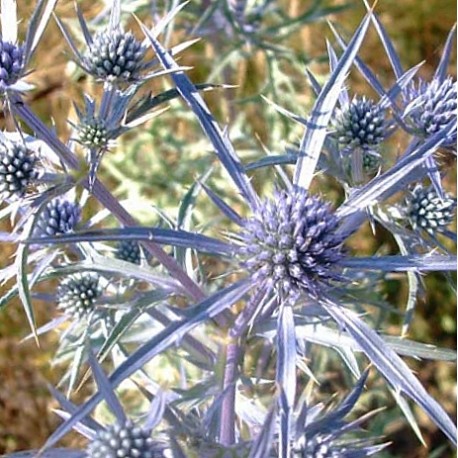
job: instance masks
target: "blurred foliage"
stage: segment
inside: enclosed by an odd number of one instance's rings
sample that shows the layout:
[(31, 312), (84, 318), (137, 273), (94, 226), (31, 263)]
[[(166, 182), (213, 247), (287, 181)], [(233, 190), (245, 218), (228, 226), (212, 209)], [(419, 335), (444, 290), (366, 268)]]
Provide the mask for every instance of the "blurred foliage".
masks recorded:
[[(235, 85), (233, 89), (217, 90), (204, 96), (220, 121), (231, 125), (231, 135), (238, 152), (244, 161), (250, 161), (253, 150), (262, 151), (263, 146), (275, 153), (281, 151), (287, 141), (297, 141), (300, 134), (291, 123), (269, 109), (259, 110), (260, 93), (277, 96), (285, 107), (297, 113), (305, 114), (313, 99), (303, 71), (311, 56), (318, 58), (311, 66), (317, 76), (325, 74), (328, 66), (319, 63), (325, 51), (325, 37), (332, 38), (328, 25), (323, 22), (306, 25), (283, 43), (298, 56), (296, 65), (271, 59), (269, 53), (247, 52), (220, 75), (214, 73), (215, 47), (207, 44), (205, 38), (183, 53), (179, 64), (193, 66), (190, 75), (194, 82), (222, 82)], [(195, 127), (195, 121), (180, 102), (170, 103), (174, 119), (170, 126), (171, 117), (157, 118), (138, 134), (122, 137), (116, 150), (107, 155), (100, 169), (100, 177), (128, 206), (135, 202), (147, 200), (151, 207), (143, 205), (135, 214), (144, 224), (158, 220), (153, 204), (175, 218), (174, 212), (189, 186), (212, 166), (216, 169), (212, 176), (214, 188), (224, 190), (227, 186), (206, 142), (199, 143), (200, 133)], [(54, 404), (47, 392), (45, 381), (56, 382), (58, 368), (51, 368), (48, 362), (58, 339), (53, 334), (40, 339), (41, 349), (33, 341), (17, 344), (28, 332), (28, 326), (19, 303), (12, 303), (0, 316), (0, 453), (39, 447), (57, 424), (57, 419), (50, 409)], [(420, 1), (414, 0), (382, 0), (376, 7), (406, 66), (412, 66), (422, 60), (427, 61), (419, 72), (427, 78), (437, 63), (446, 36), (456, 18), (456, 2), (449, 0)], [(67, 64), (66, 49), (55, 23), (50, 23), (35, 57), (36, 70), (29, 78), (37, 87), (28, 97), (28, 101), (44, 120), (52, 119), (61, 135), (68, 135), (66, 119), (74, 117), (72, 103), (81, 101), (81, 90), (96, 91), (94, 83)], [(421, 412), (416, 412), (425, 431), (425, 440), (432, 452), (429, 456), (400, 415), (381, 380), (373, 381), (361, 404), (368, 409), (389, 404), (385, 415), (377, 417), (370, 426), (376, 433), (389, 434), (395, 445), (385, 456), (414, 458), (452, 456), (453, 451)], [(448, 348), (456, 347), (456, 311), (452, 289), (443, 276), (431, 274), (425, 278), (427, 291), (409, 337)], [(411, 365), (430, 392), (449, 411), (454, 411), (455, 369), (450, 363), (413, 361)], [(375, 243), (368, 226), (353, 242), (353, 248), (366, 253), (382, 250), (389, 254), (396, 249), (390, 235), (378, 227)], [(362, 57), (387, 83), (392, 77), (388, 61), (379, 59), (381, 47), (375, 32), (369, 35), (362, 49)], [(344, 35), (353, 31), (364, 13), (362, 2), (353, 2), (351, 7), (332, 18)], [(389, 300), (401, 306), (405, 300), (405, 280), (394, 275), (384, 288), (384, 293)], [(320, 381), (322, 396), (339, 390), (346, 383), (330, 365)], [(198, 204), (194, 219), (203, 226), (219, 215), (218, 210)], [(312, 3), (305, 0), (283, 0), (282, 5), (292, 15), (297, 15)], [(38, 307), (38, 323), (44, 323), (53, 315), (54, 304), (41, 303)], [(93, 17), (103, 9), (102, 2), (82, 1), (86, 16)], [(56, 13), (62, 18), (72, 18), (74, 13), (72, 2), (59, 2)], [(256, 187), (268, 187), (272, 171), (263, 170), (255, 175)], [(154, 80), (148, 87), (153, 93), (171, 87), (167, 80)], [(1, 244), (0, 266), (13, 255), (12, 247)], [(266, 85), (268, 73), (276, 79), (283, 78), (275, 89), (282, 92), (275, 94)], [(21, 16), (26, 17), (34, 2), (29, 0), (20, 4)], [(354, 71), (351, 76), (356, 87), (364, 92), (367, 87)], [(449, 187), (455, 186), (456, 172), (453, 168), (446, 177)], [(169, 38), (173, 44), (183, 39), (183, 31)], [(329, 194), (336, 193), (337, 186), (328, 181)], [(231, 201), (236, 211), (241, 204), (234, 195)], [(342, 5), (349, 2), (335, 0), (332, 5)], [(241, 111), (245, 114), (236, 119), (233, 113)], [(66, 442), (71, 446), (75, 439), (70, 436)], [(321, 353), (320, 358), (334, 359)], [(0, 230), (8, 231), (3, 222)], [(400, 146), (393, 144), (393, 152)]]

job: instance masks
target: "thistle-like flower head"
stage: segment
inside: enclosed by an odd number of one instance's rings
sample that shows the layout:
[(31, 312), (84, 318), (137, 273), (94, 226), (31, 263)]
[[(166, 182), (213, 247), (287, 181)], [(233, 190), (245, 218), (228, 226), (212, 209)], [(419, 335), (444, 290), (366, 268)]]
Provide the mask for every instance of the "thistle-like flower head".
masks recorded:
[[(404, 115), (411, 126), (423, 137), (428, 137), (440, 131), (452, 122), (456, 123), (457, 111), (457, 83), (450, 76), (442, 81), (436, 78), (429, 82), (420, 79), (420, 80), (411, 83), (406, 89), (405, 94), (405, 98), (408, 104), (405, 109)], [(448, 147), (456, 147), (456, 129), (453, 134), (447, 137), (441, 146)]]
[(37, 168), (39, 160), (35, 153), (27, 148), (22, 142), (6, 142), (0, 144), (0, 198), (9, 198), (11, 197), (20, 198), (24, 196), (33, 182), (38, 178), (40, 174)]
[(152, 437), (150, 432), (136, 426), (128, 419), (124, 424), (115, 423), (102, 430), (97, 431), (97, 436), (87, 445), (86, 453), (88, 458), (155, 458), (162, 455), (158, 449)]
[(36, 233), (40, 236), (52, 236), (65, 234), (72, 231), (80, 220), (81, 213), (81, 209), (79, 205), (63, 199), (57, 198), (48, 203), (43, 209), (40, 214), (36, 224)]
[(130, 32), (125, 32), (120, 28), (116, 28), (118, 29), (98, 32), (94, 35), (92, 43), (89, 46), (83, 57), (83, 64), (94, 77), (104, 80), (130, 82), (138, 79), (146, 49)]
[(9, 86), (17, 82), (23, 72), (24, 60), (24, 51), (22, 46), (6, 41), (0, 40), (0, 90), (4, 90)]
[(328, 205), (301, 188), (296, 188), (290, 191), (276, 191), (273, 198), (263, 202), (255, 215), (245, 221), (240, 237), (242, 241), (239, 251), (242, 266), (253, 274), (255, 280), (262, 283), (266, 282), (271, 285), (281, 297), (294, 302), (302, 291), (313, 292), (318, 282), (327, 282), (340, 279), (340, 269), (336, 268), (336, 263), (343, 257), (342, 246), (344, 237), (337, 233), (338, 223), (336, 218)]
[(57, 295), (58, 308), (62, 310), (67, 314), (76, 319), (80, 319), (86, 316), (94, 310), (97, 299), (102, 295), (102, 287), (100, 283), (100, 277), (97, 273), (89, 272), (72, 274), (63, 279), (58, 286)]
[(77, 127), (77, 138), (78, 142), (85, 146), (89, 148), (94, 148), (99, 149), (107, 147), (109, 139), (109, 133), (106, 124), (103, 120), (93, 116), (84, 118), (81, 123)]
[(349, 105), (340, 110), (334, 122), (335, 134), (340, 144), (346, 147), (360, 147), (364, 149), (373, 149), (379, 145), (383, 140), (385, 136), (385, 121), (384, 112), (381, 106), (370, 100), (363, 97), (355, 97)]
[(423, 230), (432, 235), (442, 231), (453, 222), (456, 205), (456, 200), (446, 194), (442, 200), (433, 187), (425, 188), (421, 186), (417, 186), (413, 190), (408, 198), (406, 203), (408, 218), (413, 229), (416, 230)]
[(115, 258), (122, 260), (135, 264), (139, 265), (141, 262), (141, 251), (138, 242), (130, 240), (122, 240), (117, 244), (115, 254)]

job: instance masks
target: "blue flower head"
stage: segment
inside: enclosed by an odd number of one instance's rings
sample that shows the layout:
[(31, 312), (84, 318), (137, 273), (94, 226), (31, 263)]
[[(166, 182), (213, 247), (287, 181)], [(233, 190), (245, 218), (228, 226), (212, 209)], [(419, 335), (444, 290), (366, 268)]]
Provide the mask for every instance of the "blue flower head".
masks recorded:
[(355, 97), (349, 105), (339, 110), (338, 114), (334, 122), (335, 134), (340, 145), (346, 148), (351, 148), (359, 147), (365, 150), (376, 150), (379, 145), (385, 138), (385, 120), (384, 109), (378, 104), (364, 97)]
[(411, 194), (407, 197), (406, 204), (406, 209), (409, 222), (414, 230), (423, 230), (433, 236), (437, 233), (446, 229), (453, 221), (456, 208), (456, 199), (446, 194), (442, 199), (432, 186), (427, 188), (419, 185), (412, 190)]
[(162, 449), (157, 448), (154, 440), (151, 436), (151, 432), (135, 425), (130, 419), (122, 423), (117, 422), (104, 429), (99, 430), (93, 440), (91, 440), (86, 449), (86, 454), (87, 458), (116, 458), (120, 457), (157, 458), (165, 455), (161, 454)]
[(121, 23), (121, 17), (120, 0), (115, 0), (111, 7), (111, 13), (107, 28), (91, 34), (77, 4), (76, 8), (86, 47), (83, 52), (79, 52), (65, 25), (57, 18), (57, 23), (74, 54), (76, 63), (87, 73), (100, 81), (111, 83), (116, 85), (128, 83), (135, 83), (156, 76), (152, 74), (143, 75), (143, 71), (154, 65), (150, 62), (145, 62), (145, 55), (148, 49), (144, 42), (137, 40), (130, 31), (125, 31)]
[(80, 220), (81, 214), (81, 209), (79, 205), (68, 201), (57, 198), (50, 202), (44, 207), (39, 216), (36, 224), (35, 233), (39, 236), (49, 236), (60, 235), (72, 232)]
[(141, 262), (141, 251), (140, 246), (137, 241), (126, 240), (122, 240), (117, 244), (115, 253), (115, 257), (118, 259), (133, 263), (139, 265)]
[(80, 319), (90, 314), (95, 308), (97, 300), (102, 295), (102, 288), (100, 282), (100, 277), (97, 273), (91, 272), (83, 272), (70, 275), (63, 279), (60, 283), (57, 290), (57, 296), (58, 308), (66, 313), (76, 319)]
[[(436, 78), (429, 82), (420, 79), (416, 82), (412, 82), (406, 89), (404, 97), (408, 103), (404, 111), (404, 116), (409, 124), (415, 131), (419, 135), (426, 138), (439, 132), (452, 122), (456, 123), (457, 109), (457, 84), (450, 76), (442, 80)], [(456, 148), (456, 130), (444, 139), (442, 146), (452, 148)]]
[(20, 198), (24, 196), (33, 184), (39, 178), (40, 172), (38, 169), (39, 160), (36, 154), (20, 142), (6, 141), (0, 143), (0, 198), (4, 199), (13, 197)]
[(24, 63), (24, 47), (8, 41), (0, 40), (0, 90), (5, 91), (10, 86), (16, 83), (22, 75)]
[(239, 235), (242, 243), (239, 249), (239, 255), (242, 259), (241, 264), (251, 274), (256, 282), (272, 286), (278, 295), (288, 301), (295, 302), (302, 291), (315, 292), (318, 283), (326, 283), (340, 278), (340, 269), (336, 268), (336, 263), (343, 257), (342, 246), (344, 237), (337, 233), (338, 224), (336, 218), (328, 205), (301, 188), (295, 188), (289, 191), (276, 191), (272, 199), (268, 199), (261, 203), (255, 214), (244, 221), (242, 230)]
[(83, 67), (87, 69), (89, 73), (98, 79), (112, 81), (132, 81), (138, 79), (139, 73), (142, 68), (142, 62), (146, 52), (146, 48), (129, 32), (124, 32), (119, 26), (117, 29), (98, 32), (94, 35), (92, 42), (88, 44), (88, 48), (84, 54), (82, 60)]

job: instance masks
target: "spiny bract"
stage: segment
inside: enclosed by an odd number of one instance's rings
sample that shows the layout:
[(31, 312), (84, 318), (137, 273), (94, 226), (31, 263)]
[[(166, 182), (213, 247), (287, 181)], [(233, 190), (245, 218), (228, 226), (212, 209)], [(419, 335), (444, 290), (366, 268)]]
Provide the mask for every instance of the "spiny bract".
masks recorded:
[(417, 186), (413, 190), (411, 194), (407, 199), (407, 211), (409, 220), (411, 225), (414, 230), (420, 229), (425, 231), (432, 235), (443, 230), (453, 222), (456, 205), (456, 200), (446, 194), (442, 200), (433, 187), (425, 188), (421, 186)]
[(35, 153), (19, 142), (9, 142), (7, 143), (0, 143), (0, 198), (8, 198), (13, 197), (20, 198), (24, 196), (30, 186), (39, 176), (37, 168), (38, 159)]
[(92, 312), (97, 300), (102, 295), (102, 288), (100, 282), (100, 276), (96, 273), (87, 272), (83, 273), (78, 273), (70, 275), (62, 280), (58, 286), (57, 295), (58, 308), (74, 318), (80, 319)]
[(129, 420), (121, 425), (117, 423), (97, 432), (97, 436), (90, 442), (86, 450), (87, 458), (155, 458), (163, 455), (158, 455), (154, 440), (150, 437), (150, 433), (135, 425)]
[(289, 191), (281, 190), (274, 193), (273, 199), (264, 201), (253, 216), (245, 221), (242, 231), (239, 235), (242, 243), (238, 250), (242, 260), (240, 265), (253, 274), (254, 279), (261, 284), (272, 285), (281, 298), (295, 302), (301, 291), (315, 292), (317, 283), (340, 279), (340, 269), (336, 267), (336, 263), (343, 258), (342, 245), (345, 236), (337, 233), (338, 221), (328, 205), (299, 187)]
[(131, 81), (137, 78), (142, 67), (142, 61), (146, 52), (146, 48), (129, 32), (125, 32), (120, 29), (112, 31), (104, 31), (96, 33), (83, 58), (83, 63), (90, 73), (96, 77), (105, 80), (110, 80)]
[(377, 104), (372, 101), (365, 98), (355, 97), (349, 105), (339, 111), (334, 122), (335, 134), (340, 144), (346, 147), (360, 147), (364, 149), (371, 149), (377, 146), (383, 141), (385, 134), (385, 122), (383, 109)]
[(79, 205), (68, 201), (57, 198), (47, 204), (43, 209), (40, 214), (36, 224), (35, 234), (42, 236), (54, 236), (68, 233), (72, 231), (80, 220), (81, 210)]
[(22, 47), (7, 41), (0, 40), (0, 90), (5, 90), (8, 86), (17, 82), (22, 73), (24, 61), (24, 52)]

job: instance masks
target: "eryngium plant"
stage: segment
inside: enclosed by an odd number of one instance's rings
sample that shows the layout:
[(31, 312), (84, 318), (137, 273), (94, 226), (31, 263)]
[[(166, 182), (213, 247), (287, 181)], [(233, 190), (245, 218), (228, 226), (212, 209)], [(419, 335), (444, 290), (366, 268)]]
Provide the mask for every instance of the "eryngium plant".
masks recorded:
[[(395, 336), (384, 336), (390, 309), (375, 287), (393, 272), (407, 274), (414, 285), (422, 272), (455, 270), (457, 260), (433, 239), (421, 244), (424, 231), (397, 232), (384, 210), (389, 197), (401, 194), (405, 203), (408, 186), (430, 181), (435, 196), (421, 195), (418, 215), (438, 223), (437, 238), (448, 232), (454, 208), (442, 185), (442, 174), (432, 155), (457, 134), (454, 115), (439, 129), (425, 134), (412, 128), (405, 102), (418, 67), (404, 71), (377, 17), (370, 10), (348, 44), (337, 35), (340, 55), (329, 46), (330, 77), (323, 86), (308, 72), (317, 99), (307, 119), (280, 109), (306, 128), (296, 153), (257, 159), (248, 167), (242, 161), (230, 139), (232, 130), (222, 131), (195, 86), (174, 59), (177, 48), (167, 49), (157, 39), (184, 5), (169, 12), (154, 32), (143, 26), (144, 38), (139, 63), (121, 67), (139, 50), (140, 40), (120, 38), (120, 1), (114, 1), (107, 29), (92, 36), (77, 6), (77, 16), (92, 60), (80, 53), (63, 23), (58, 23), (84, 72), (104, 82), (99, 104), (88, 94), (71, 138), (63, 141), (45, 125), (17, 94), (11, 111), (51, 147), (68, 172), (67, 179), (50, 186), (32, 201), (23, 218), (31, 215), (31, 230), (22, 233), (15, 266), (18, 283), (2, 302), (19, 293), (35, 336), (59, 325), (69, 316), (75, 321), (65, 331), (61, 352), (73, 357), (65, 378), (70, 392), (90, 378), (83, 365), (89, 362), (98, 389), (79, 407), (54, 391), (64, 410), (58, 412), (63, 421), (39, 453), (48, 452), (73, 427), (88, 439), (83, 449), (62, 451), (62, 456), (224, 457), (251, 458), (309, 456), (371, 456), (385, 448), (376, 438), (363, 438), (351, 443), (347, 433), (359, 435), (359, 426), (371, 416), (344, 421), (362, 391), (366, 379), (360, 375), (365, 356), (387, 382), (405, 416), (417, 431), (418, 427), (405, 397), (419, 405), (454, 444), (456, 428), (442, 406), (431, 397), (400, 356), (456, 358), (449, 352)], [(138, 84), (158, 74), (170, 74), (176, 87), (166, 96), (180, 94), (198, 120), (239, 197), (238, 205), (217, 190), (210, 170), (186, 192), (174, 218), (159, 208), (153, 208), (163, 224), (142, 227), (94, 174), (109, 141), (138, 125), (160, 98), (149, 97), (146, 105), (136, 99)], [(321, 405), (310, 406), (302, 400), (307, 390), (323, 376), (320, 356), (327, 346), (338, 351), (348, 378), (360, 379), (345, 401), (325, 414)], [(399, 246), (399, 254), (365, 256), (352, 248), (351, 238), (367, 220), (376, 221), (391, 231)], [(395, 69), (395, 79), (387, 89), (357, 54), (373, 22)], [(34, 298), (51, 299), (33, 288), (35, 284), (61, 278), (55, 299), (62, 316), (35, 330), (33, 307)], [(385, 161), (378, 177), (360, 174), (376, 167), (363, 153), (379, 159), (390, 134), (398, 129), (408, 145), (398, 158)], [(352, 103), (345, 88), (346, 76), (355, 66), (380, 96), (378, 102), (356, 98)], [(64, 200), (68, 188), (75, 188), (75, 195), (91, 195), (107, 208), (92, 216), (84, 230), (79, 223), (85, 199)], [(139, 422), (122, 409), (114, 390), (126, 386), (135, 392), (145, 420)], [(258, 186), (247, 171), (267, 167), (278, 172), (270, 186)], [(107, 427), (88, 416), (104, 400), (116, 418)], [(222, 214), (214, 222), (192, 210), (207, 197)], [(94, 311), (100, 298), (107, 312), (94, 328), (86, 325), (85, 317)], [(319, 189), (321, 184), (336, 180), (341, 186), (338, 203)], [(444, 82), (451, 42), (449, 38), (435, 77)], [(84, 146), (90, 170), (82, 168), (77, 145)], [(101, 277), (110, 279), (111, 292), (102, 298)], [(122, 228), (106, 225), (105, 216), (111, 212)], [(146, 76), (143, 72), (160, 61), (163, 70)], [(413, 315), (416, 291), (409, 295), (409, 316)], [(116, 243), (115, 253), (108, 257), (105, 242)], [(146, 44), (155, 52), (155, 59), (147, 62)], [(103, 361), (112, 373), (106, 378), (99, 364)], [(422, 225), (410, 215), (405, 226)], [(31, 247), (46, 245), (45, 256)], [(432, 201), (445, 207), (431, 213)], [(380, 320), (373, 316), (373, 309), (382, 311)], [(165, 375), (169, 392), (162, 394)], [(106, 55), (104, 46), (112, 47), (113, 55)], [(59, 243), (69, 248), (65, 253), (56, 247)], [(13, 269), (8, 267), (1, 279), (6, 279)], [(71, 329), (83, 330), (73, 339)], [(348, 175), (348, 164), (358, 169)]]

